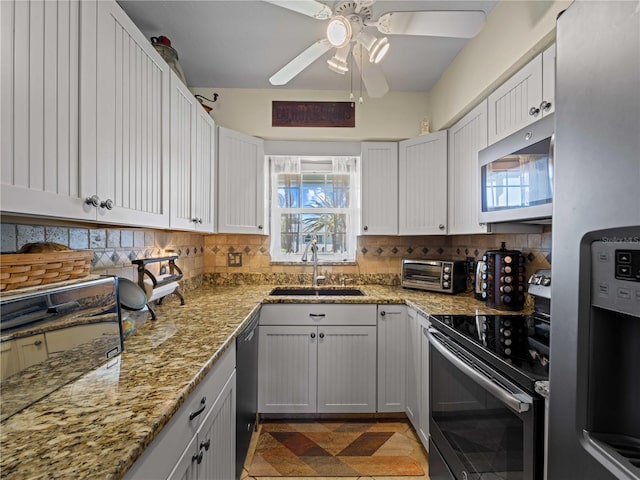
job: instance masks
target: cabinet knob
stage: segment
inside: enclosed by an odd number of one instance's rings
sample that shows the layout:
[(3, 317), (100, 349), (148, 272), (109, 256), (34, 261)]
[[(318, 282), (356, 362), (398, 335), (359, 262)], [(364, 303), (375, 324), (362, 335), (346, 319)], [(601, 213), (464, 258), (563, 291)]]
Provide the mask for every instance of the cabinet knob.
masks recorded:
[(381, 310), (380, 315), (384, 317), (385, 315), (386, 317), (386, 311), (382, 311)]
[(85, 200), (85, 204), (92, 206), (98, 208), (96, 207), (100, 206), (100, 200), (98, 196), (96, 195), (92, 195), (94, 196), (88, 197)]
[(195, 461), (199, 464), (201, 463), (203, 459), (204, 453), (201, 449), (198, 453), (199, 454), (194, 454), (192, 457), (192, 462)]
[(444, 230), (445, 229), (445, 225), (443, 224), (439, 224), (438, 228), (441, 230)]
[(261, 229), (262, 231), (263, 227), (262, 225), (258, 225), (258, 227), (257, 227), (260, 231)]
[(192, 219), (192, 223), (196, 224), (197, 222), (198, 224), (198, 218), (196, 217)]
[(203, 223), (203, 221), (201, 217), (198, 217), (198, 223), (201, 224)]
[(316, 334), (315, 333), (311, 333), (310, 336), (310, 338), (314, 339), (316, 336)]
[(366, 231), (368, 231), (368, 226), (364, 225), (366, 226), (363, 226), (363, 230)]
[(100, 203), (100, 207), (102, 208), (106, 208), (108, 210), (112, 210), (114, 206), (114, 203), (112, 199), (107, 199), (107, 200)]
[(529, 111), (529, 115), (532, 116), (536, 116), (540, 113), (540, 109), (535, 107), (531, 107)]
[(540, 110), (547, 112), (551, 107), (552, 105), (551, 103), (544, 100), (543, 100), (540, 105)]
[(321, 339), (325, 337), (325, 334), (324, 333), (320, 333), (319, 336)]
[(34, 345), (38, 347), (38, 346), (42, 345), (42, 341), (40, 340), (36, 340), (34, 343)]
[(205, 451), (208, 451), (210, 446), (210, 439), (207, 439), (207, 440), (200, 443), (200, 449), (203, 449), (203, 447)]

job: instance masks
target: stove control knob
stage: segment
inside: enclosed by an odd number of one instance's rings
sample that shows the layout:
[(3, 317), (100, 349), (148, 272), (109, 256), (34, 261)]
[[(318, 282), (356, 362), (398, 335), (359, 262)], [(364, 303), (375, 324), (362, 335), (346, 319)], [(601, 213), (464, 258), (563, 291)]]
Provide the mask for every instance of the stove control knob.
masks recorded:
[(445, 273), (449, 273), (451, 270), (451, 268), (447, 266), (445, 266), (443, 270)]
[(446, 282), (443, 282), (443, 287), (445, 288), (449, 288), (450, 285), (448, 281), (444, 281)]
[(511, 339), (507, 339), (504, 341), (505, 345), (510, 346), (512, 344), (512, 340)]
[(444, 274), (443, 277), (444, 280), (448, 280), (450, 279), (450, 275), (446, 274)]
[(509, 348), (505, 348), (504, 350), (504, 354), (507, 355), (511, 355), (511, 349)]
[(551, 283), (551, 278), (549, 277), (543, 277), (542, 284), (544, 286), (549, 286)]
[(507, 327), (511, 326), (511, 321), (509, 320), (505, 320), (504, 322), (504, 326)]
[(512, 283), (513, 279), (514, 278), (510, 276), (506, 276), (502, 279), (503, 283), (509, 284)]
[(511, 296), (509, 295), (502, 295), (501, 297), (501, 301), (506, 304), (510, 303), (511, 301)]
[(533, 274), (529, 277), (528, 282), (530, 284), (531, 284), (535, 282), (536, 276), (537, 275)]
[(500, 287), (500, 291), (503, 293), (511, 293), (513, 289), (513, 287), (509, 285), (504, 285)]
[(505, 329), (503, 333), (504, 336), (506, 337), (510, 337), (511, 335), (511, 330), (509, 329)]
[(504, 273), (507, 273), (508, 274), (512, 272), (512, 268), (511, 266), (507, 266), (503, 268)]
[(511, 256), (505, 256), (504, 261), (507, 265), (508, 264), (512, 263), (513, 260)]

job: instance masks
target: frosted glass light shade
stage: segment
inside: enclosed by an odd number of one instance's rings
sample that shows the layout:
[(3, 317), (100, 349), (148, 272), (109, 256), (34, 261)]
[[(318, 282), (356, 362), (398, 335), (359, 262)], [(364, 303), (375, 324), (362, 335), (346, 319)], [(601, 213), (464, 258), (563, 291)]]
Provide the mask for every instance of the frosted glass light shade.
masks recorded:
[(327, 27), (327, 38), (331, 45), (337, 48), (340, 48), (344, 46), (351, 40), (352, 30), (350, 23), (344, 16), (335, 16), (330, 21)]

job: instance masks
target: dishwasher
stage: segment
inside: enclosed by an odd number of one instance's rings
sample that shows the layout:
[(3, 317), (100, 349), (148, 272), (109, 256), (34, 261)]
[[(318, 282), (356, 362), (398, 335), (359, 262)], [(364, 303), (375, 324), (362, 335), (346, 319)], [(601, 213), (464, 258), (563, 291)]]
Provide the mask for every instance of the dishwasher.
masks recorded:
[(247, 326), (236, 339), (236, 376), (237, 384), (236, 417), (236, 479), (240, 478), (250, 443), (252, 433), (256, 428), (257, 409), (258, 337), (258, 329), (259, 313), (256, 313)]

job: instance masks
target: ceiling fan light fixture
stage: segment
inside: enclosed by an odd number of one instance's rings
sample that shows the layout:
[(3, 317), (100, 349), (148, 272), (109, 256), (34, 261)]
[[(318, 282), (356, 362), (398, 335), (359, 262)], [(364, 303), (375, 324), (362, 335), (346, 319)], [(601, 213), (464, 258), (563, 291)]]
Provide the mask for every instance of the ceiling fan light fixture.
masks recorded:
[(352, 45), (348, 44), (343, 47), (338, 49), (333, 57), (327, 61), (328, 66), (330, 70), (340, 74), (344, 74), (349, 70), (347, 62), (348, 56)]
[(339, 15), (333, 17), (328, 24), (326, 33), (327, 39), (331, 45), (337, 48), (341, 48), (348, 44), (351, 39), (352, 33), (351, 23), (344, 17)]
[(377, 41), (369, 51), (370, 53), (370, 63), (379, 63), (386, 54), (389, 49), (390, 45), (386, 36)]

